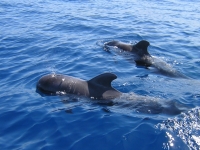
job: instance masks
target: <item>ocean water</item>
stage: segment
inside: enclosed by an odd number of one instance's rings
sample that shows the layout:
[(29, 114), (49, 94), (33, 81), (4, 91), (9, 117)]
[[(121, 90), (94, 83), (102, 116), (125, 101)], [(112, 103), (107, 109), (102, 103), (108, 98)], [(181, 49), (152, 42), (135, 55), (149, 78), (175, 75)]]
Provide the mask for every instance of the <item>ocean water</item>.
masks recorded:
[[(187, 150), (189, 149), (200, 150), (200, 145), (200, 45), (199, 41), (200, 33), (200, 2), (185, 0), (165, 0), (161, 1), (149, 0), (134, 0), (130, 1), (124, 0), (111, 1), (103, 0), (27, 0), (0, 0), (0, 90), (0, 150), (23, 150), (34, 149), (65, 150), (90, 149), (101, 150), (120, 149), (118, 150), (147, 149)], [(80, 96), (41, 96), (36, 91), (36, 83), (44, 74), (55, 73), (64, 74), (87, 80), (106, 72), (112, 72), (119, 77), (112, 82), (113, 87), (124, 93), (123, 97), (116, 100), (118, 104), (112, 106)], [(137, 67), (133, 61), (128, 60), (129, 54), (125, 54), (121, 51), (114, 48), (107, 52), (102, 44), (111, 40), (118, 40), (129, 43), (135, 43), (141, 40), (146, 40), (150, 42), (149, 53), (167, 62), (174, 68), (191, 79), (173, 78), (160, 74), (151, 69), (147, 69), (143, 67)], [(174, 105), (185, 109), (181, 113), (173, 114), (158, 111), (154, 111), (165, 103), (169, 113), (174, 111)]]

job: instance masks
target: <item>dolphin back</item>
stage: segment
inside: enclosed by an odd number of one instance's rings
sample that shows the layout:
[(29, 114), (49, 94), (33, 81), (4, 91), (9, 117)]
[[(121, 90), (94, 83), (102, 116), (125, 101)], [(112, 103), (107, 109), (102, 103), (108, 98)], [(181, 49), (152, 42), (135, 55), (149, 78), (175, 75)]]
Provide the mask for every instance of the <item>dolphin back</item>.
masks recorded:
[(94, 83), (107, 87), (111, 88), (111, 82), (117, 78), (118, 77), (114, 74), (110, 73), (105, 73), (100, 75), (99, 75), (95, 77), (88, 81), (90, 83)]
[(58, 95), (73, 94), (86, 96), (95, 99), (113, 99), (120, 96), (121, 94), (122, 93), (112, 87), (111, 84), (112, 81), (118, 77), (114, 74), (110, 73), (105, 73), (95, 77), (88, 81), (83, 80), (73, 77), (65, 75), (53, 74), (46, 75), (40, 78), (37, 84), (37, 88), (36, 90), (39, 94), (52, 95)]
[(88, 87), (90, 95), (90, 96), (95, 98), (96, 99), (113, 99), (120, 96), (122, 93), (112, 87), (111, 82), (117, 78), (118, 77), (114, 74), (110, 73), (106, 73), (99, 75), (95, 77), (88, 81)]
[(148, 41), (142, 40), (143, 41), (139, 41), (137, 44), (133, 45), (133, 49), (136, 49), (137, 50), (137, 54), (141, 56), (141, 57), (145, 55), (149, 55), (150, 57), (150, 55), (147, 49), (150, 44)]

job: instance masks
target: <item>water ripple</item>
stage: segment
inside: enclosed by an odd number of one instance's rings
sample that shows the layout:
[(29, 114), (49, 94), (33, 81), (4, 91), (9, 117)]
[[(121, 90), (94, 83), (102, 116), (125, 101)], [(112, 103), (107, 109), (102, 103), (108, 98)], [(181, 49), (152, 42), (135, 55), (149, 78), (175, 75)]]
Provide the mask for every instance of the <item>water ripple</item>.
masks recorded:
[[(126, 1), (87, 0), (83, 1), (77, 0), (52, 0), (48, 1), (40, 0), (17, 0), (0, 0), (0, 7), (0, 72), (0, 92), (0, 120), (1, 124), (0, 135), (0, 149), (128, 149), (149, 149), (149, 147), (156, 149), (199, 149), (199, 106), (200, 84), (199, 80), (200, 68), (199, 40), (200, 34), (199, 29), (199, 1), (178, 0), (160, 1), (151, 0), (139, 1)], [(139, 95), (153, 97), (160, 99), (173, 101), (187, 106), (189, 110), (179, 115), (169, 116), (162, 114), (148, 114), (146, 110), (138, 113), (134, 108), (117, 105), (110, 106), (81, 97), (70, 97), (42, 96), (37, 93), (35, 87), (40, 77), (49, 73), (57, 73), (69, 75), (83, 79), (88, 80), (104, 72), (113, 72), (119, 77), (112, 82), (113, 87), (125, 93), (130, 97), (132, 93)], [(119, 55), (113, 51), (107, 52), (103, 47), (103, 43), (110, 40), (119, 40), (133, 44), (144, 39), (150, 42), (149, 52), (165, 61), (181, 72), (194, 79), (191, 80), (172, 79), (141, 67), (136, 67), (134, 61), (127, 60), (128, 54)], [(127, 99), (117, 99), (123, 102)], [(136, 99), (132, 94), (132, 99)]]

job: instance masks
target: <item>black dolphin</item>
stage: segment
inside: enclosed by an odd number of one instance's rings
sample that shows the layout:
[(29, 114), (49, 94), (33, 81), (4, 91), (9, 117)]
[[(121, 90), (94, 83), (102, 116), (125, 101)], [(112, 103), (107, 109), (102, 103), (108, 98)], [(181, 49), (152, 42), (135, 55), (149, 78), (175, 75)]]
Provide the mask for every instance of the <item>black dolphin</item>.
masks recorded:
[(56, 74), (52, 74), (46, 75), (40, 78), (37, 84), (37, 90), (38, 90), (43, 93), (49, 95), (71, 94), (81, 95), (89, 97), (95, 99), (105, 99), (105, 100), (109, 99), (113, 99), (117, 97), (121, 96), (122, 93), (112, 87), (111, 84), (112, 81), (118, 77), (114, 74), (110, 73), (105, 73), (95, 77), (88, 81), (83, 80), (73, 77), (65, 75)]
[(44, 76), (40, 78), (37, 84), (37, 92), (41, 94), (52, 95), (62, 95), (71, 94), (80, 95), (88, 97), (92, 99), (97, 99), (99, 104), (105, 104), (111, 106), (115, 105), (120, 108), (127, 107), (130, 109), (134, 109), (140, 112), (156, 114), (161, 113), (163, 113), (171, 115), (175, 115), (180, 113), (186, 109), (179, 106), (176, 106), (176, 102), (172, 101), (163, 101), (163, 100), (152, 97), (143, 96), (132, 93), (122, 93), (111, 86), (111, 82), (118, 77), (114, 74), (110, 73), (105, 73), (95, 77), (88, 81), (82, 80), (81, 79), (65, 75), (55, 74), (49, 74)]
[(148, 51), (147, 49), (150, 44), (148, 41), (143, 40), (134, 45), (126, 43), (119, 41), (113, 41), (107, 42), (106, 41), (105, 46), (115, 46), (125, 51), (128, 51), (133, 53), (137, 55), (139, 57), (135, 57), (135, 63), (136, 61), (137, 65), (150, 66), (152, 64), (149, 59), (151, 56)]
[(119, 41), (113, 41), (107, 42), (104, 44), (107, 49), (108, 47), (106, 46), (115, 46), (125, 51), (128, 51), (134, 54), (134, 60), (136, 63), (136, 65), (148, 67), (151, 67), (149, 66), (156, 68), (158, 72), (164, 75), (173, 77), (190, 78), (182, 74), (173, 68), (172, 67), (172, 66), (168, 64), (164, 61), (156, 57), (150, 55), (148, 51), (148, 47), (150, 44), (149, 42), (145, 40), (142, 40), (140, 41), (134, 45), (126, 43)]

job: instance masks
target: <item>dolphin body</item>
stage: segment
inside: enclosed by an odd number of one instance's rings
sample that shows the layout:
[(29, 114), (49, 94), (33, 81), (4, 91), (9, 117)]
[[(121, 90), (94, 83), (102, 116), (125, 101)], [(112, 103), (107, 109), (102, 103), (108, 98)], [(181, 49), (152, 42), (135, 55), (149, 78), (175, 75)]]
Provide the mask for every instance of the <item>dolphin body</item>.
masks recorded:
[(104, 99), (106, 100), (115, 98), (121, 96), (122, 93), (112, 87), (111, 84), (112, 81), (118, 77), (114, 74), (110, 73), (105, 73), (95, 77), (88, 81), (83, 80), (73, 77), (65, 75), (56, 74), (52, 74), (46, 75), (40, 78), (37, 84), (37, 92), (41, 92), (48, 95), (52, 95), (71, 94), (80, 95), (88, 97), (95, 99)]
[(49, 74), (42, 77), (41, 77), (37, 83), (36, 90), (39, 94), (52, 95), (65, 95), (69, 94), (80, 95), (88, 97), (92, 99), (96, 99), (98, 104), (113, 106), (113, 105), (117, 107), (123, 108), (125, 107), (130, 109), (131, 110), (133, 109), (139, 112), (157, 114), (162, 113), (171, 115), (175, 115), (179, 114), (183, 111), (186, 110), (178, 106), (176, 106), (176, 102), (172, 101), (166, 101), (166, 102), (156, 98), (152, 97), (143, 96), (132, 93), (122, 93), (111, 86), (111, 82), (118, 77), (114, 74), (110, 73), (105, 73), (97, 76), (87, 81), (77, 78), (65, 75), (55, 74)]
[(123, 42), (117, 41), (113, 41), (107, 42), (103, 45), (105, 45), (105, 48), (109, 48), (106, 46), (116, 46), (116, 47), (125, 51), (132, 52), (130, 53), (134, 54), (134, 60), (136, 63), (136, 65), (140, 66), (151, 67), (149, 66), (156, 68), (158, 72), (164, 75), (174, 77), (188, 78), (188, 77), (182, 74), (173, 68), (168, 64), (164, 61), (156, 57), (150, 55), (147, 49), (150, 44), (148, 41), (144, 40), (140, 41), (136, 44), (135, 45), (129, 44)]

